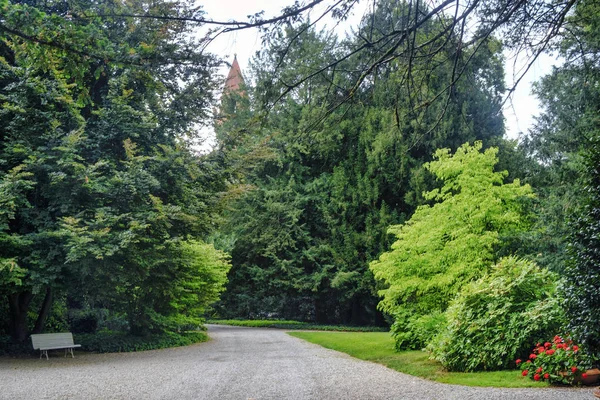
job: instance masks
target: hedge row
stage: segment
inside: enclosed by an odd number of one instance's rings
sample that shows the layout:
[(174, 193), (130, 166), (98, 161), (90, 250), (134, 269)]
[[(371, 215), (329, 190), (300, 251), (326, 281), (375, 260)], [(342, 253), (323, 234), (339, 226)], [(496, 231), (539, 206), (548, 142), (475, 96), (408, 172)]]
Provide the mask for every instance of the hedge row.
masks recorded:
[(133, 336), (120, 333), (114, 333), (104, 332), (93, 334), (77, 334), (73, 336), (77, 344), (81, 344), (83, 350), (91, 352), (103, 353), (122, 352), (129, 352), (149, 350), (190, 345), (196, 343), (207, 341), (209, 336), (204, 332), (194, 331), (190, 331), (183, 334), (169, 333), (159, 334), (144, 336)]
[(226, 325), (248, 327), (257, 327), (272, 328), (292, 330), (312, 330), (329, 331), (352, 332), (386, 332), (390, 329), (384, 327), (362, 326), (325, 325), (316, 324), (289, 320), (208, 320), (207, 324)]
[[(104, 353), (121, 352), (129, 352), (149, 350), (173, 347), (185, 346), (206, 341), (208, 340), (208, 336), (205, 332), (195, 331), (190, 331), (182, 334), (170, 333), (159, 334), (144, 336), (133, 336), (120, 333), (106, 332), (102, 332), (94, 334), (74, 334), (74, 342), (82, 345), (81, 350), (88, 352)], [(37, 354), (32, 348), (30, 339), (24, 343), (18, 344), (12, 343), (9, 336), (0, 336), (0, 355), (14, 355)]]

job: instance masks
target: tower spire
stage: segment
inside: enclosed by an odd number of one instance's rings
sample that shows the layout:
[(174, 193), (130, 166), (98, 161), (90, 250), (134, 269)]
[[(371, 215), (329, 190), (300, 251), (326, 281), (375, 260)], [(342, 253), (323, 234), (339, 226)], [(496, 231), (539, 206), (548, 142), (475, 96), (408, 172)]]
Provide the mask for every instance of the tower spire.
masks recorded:
[(237, 54), (234, 54), (234, 59), (231, 65), (231, 67), (225, 82), (224, 93), (225, 94), (233, 92), (241, 91), (241, 85), (245, 83), (242, 74), (241, 69), (237, 60)]

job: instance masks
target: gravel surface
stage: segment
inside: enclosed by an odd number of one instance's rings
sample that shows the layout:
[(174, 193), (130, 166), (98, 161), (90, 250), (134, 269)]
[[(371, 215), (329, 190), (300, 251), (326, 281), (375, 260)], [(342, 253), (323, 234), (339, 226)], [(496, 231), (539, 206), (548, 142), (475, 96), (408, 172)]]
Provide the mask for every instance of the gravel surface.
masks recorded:
[(223, 326), (209, 326), (211, 341), (186, 347), (134, 353), (106, 354), (92, 354), (76, 353), (76, 359), (64, 358), (58, 353), (52, 354), (50, 360), (0, 358), (0, 399), (14, 400), (21, 399), (241, 399), (460, 399), (538, 399), (549, 400), (578, 399), (593, 400), (590, 389), (514, 389), (480, 388), (440, 384), (396, 372), (377, 364), (358, 360), (287, 335), (284, 331)]

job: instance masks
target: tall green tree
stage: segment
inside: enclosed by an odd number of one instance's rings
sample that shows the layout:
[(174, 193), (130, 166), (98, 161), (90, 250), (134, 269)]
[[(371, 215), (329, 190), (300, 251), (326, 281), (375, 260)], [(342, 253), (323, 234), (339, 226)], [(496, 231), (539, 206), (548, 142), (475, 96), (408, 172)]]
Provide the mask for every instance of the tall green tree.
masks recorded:
[(0, 65), (2, 80), (1, 96), (3, 104), (0, 118), (4, 126), (1, 143), (2, 175), (3, 196), (2, 257), (8, 261), (8, 275), (1, 290), (9, 303), (11, 322), (10, 328), (13, 338), (22, 341), (27, 333), (27, 313), (35, 294), (44, 297), (34, 329), (40, 330), (48, 313), (52, 300), (54, 286), (58, 285), (66, 269), (62, 248), (59, 221), (52, 215), (73, 211), (64, 199), (72, 196), (78, 197), (85, 175), (85, 169), (77, 153), (76, 146), (83, 124), (66, 83), (49, 74), (40, 74), (35, 67), (27, 68), (11, 65), (5, 58)]
[(599, 336), (600, 320), (598, 314), (600, 307), (598, 296), (600, 289), (600, 181), (600, 124), (597, 124), (595, 136), (589, 141), (585, 156), (585, 194), (582, 207), (577, 212), (577, 219), (571, 224), (572, 232), (569, 238), (569, 253), (571, 257), (567, 263), (564, 274), (566, 278), (563, 288), (566, 294), (566, 309), (569, 320), (569, 327), (575, 336), (592, 352), (596, 355), (600, 354), (600, 334)]
[[(297, 87), (286, 97), (273, 104), (287, 89), (286, 84), (337, 59), (343, 48), (354, 46), (360, 37), (343, 41), (316, 31), (308, 24), (296, 30), (289, 29), (272, 36), (271, 47), (259, 54), (251, 74), (255, 82), (249, 94), (252, 112), (259, 114), (264, 104), (272, 108), (260, 129), (249, 131), (263, 147), (270, 149), (271, 157), (250, 171), (246, 180), (254, 190), (249, 190), (234, 204), (227, 218), (230, 225), (221, 231), (229, 240), (232, 256), (229, 290), (224, 299), (223, 312), (247, 317), (262, 314), (317, 320), (321, 322), (382, 323), (382, 315), (376, 311), (376, 283), (367, 265), (390, 244), (387, 227), (404, 221), (423, 200), (421, 193), (436, 185), (431, 176), (422, 166), (439, 146), (455, 148), (466, 141), (482, 139), (487, 146), (502, 142), (503, 126), (500, 110), (500, 94), (503, 89), (501, 47), (497, 41), (489, 40), (480, 56), (464, 51), (457, 61), (465, 79), (453, 87), (447, 103), (415, 109), (415, 104), (443, 91), (445, 79), (452, 75), (453, 66), (445, 61), (456, 58), (455, 48), (424, 34), (416, 39), (425, 46), (441, 46), (435, 74), (423, 73), (417, 81), (407, 86), (404, 75), (411, 62), (408, 58), (398, 57), (379, 71), (374, 79), (365, 81), (353, 94), (354, 104), (336, 107), (349, 94), (340, 89), (356, 78), (369, 58), (364, 54), (341, 63), (336, 71), (320, 73)], [(394, 23), (388, 12), (390, 7), (400, 14), (406, 5), (388, 1), (365, 20), (363, 30), (367, 30), (372, 19)], [(475, 62), (468, 67), (463, 63), (467, 58)]]
[[(223, 255), (198, 241), (211, 230), (211, 215), (216, 210), (217, 192), (222, 190), (221, 176), (212, 161), (195, 158), (187, 141), (193, 137), (196, 125), (205, 121), (212, 103), (214, 59), (198, 50), (198, 41), (189, 34), (192, 28), (187, 22), (112, 16), (146, 11), (192, 15), (196, 10), (186, 2), (152, 3), (142, 2), (93, 4), (88, 2), (3, 2), (0, 35), (0, 87), (2, 132), (0, 138), (0, 176), (3, 195), (0, 246), (2, 265), (1, 292), (10, 305), (10, 332), (14, 340), (23, 341), (30, 330), (41, 331), (55, 292), (84, 291), (89, 298), (127, 316), (132, 334), (176, 328), (178, 322), (197, 325), (201, 311), (219, 292), (229, 265)], [(41, 305), (35, 327), (27, 320), (33, 304)]]
[[(569, 256), (564, 273), (565, 279), (566, 309), (569, 320), (569, 330), (596, 355), (600, 355), (599, 315), (600, 305), (598, 294), (600, 290), (600, 122), (599, 114), (600, 106), (600, 28), (598, 22), (600, 11), (600, 5), (593, 1), (583, 1), (577, 4), (576, 12), (568, 21), (569, 29), (565, 30), (561, 44), (562, 53), (567, 62), (555, 72), (554, 76), (560, 79), (550, 93), (563, 93), (572, 94), (571, 113), (566, 112), (570, 104), (550, 110), (555, 129), (549, 139), (560, 138), (579, 141), (581, 161), (579, 170), (580, 176), (578, 191), (579, 205), (570, 218), (569, 235), (567, 239)], [(558, 101), (563, 96), (556, 96)]]

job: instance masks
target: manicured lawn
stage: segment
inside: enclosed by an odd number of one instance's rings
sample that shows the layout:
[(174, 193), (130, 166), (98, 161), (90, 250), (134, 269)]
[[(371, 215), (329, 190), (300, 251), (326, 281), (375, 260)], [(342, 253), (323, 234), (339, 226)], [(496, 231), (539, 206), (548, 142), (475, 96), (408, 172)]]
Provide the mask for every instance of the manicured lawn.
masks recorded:
[(229, 320), (208, 320), (207, 324), (227, 325), (247, 327), (255, 327), (274, 328), (294, 330), (312, 330), (327, 331), (350, 332), (379, 332), (386, 331), (386, 328), (378, 327), (351, 326), (335, 325), (321, 325), (309, 323), (290, 320), (239, 320), (231, 319)]
[(343, 352), (360, 359), (378, 363), (400, 372), (444, 383), (472, 386), (503, 387), (517, 388), (530, 387), (548, 387), (547, 383), (533, 381), (527, 378), (521, 377), (519, 370), (469, 373), (446, 372), (438, 362), (428, 359), (428, 353), (421, 351), (409, 351), (395, 352), (394, 343), (389, 333), (379, 332), (368, 332), (364, 333), (356, 332), (289, 332), (289, 335), (300, 338), (327, 348)]

